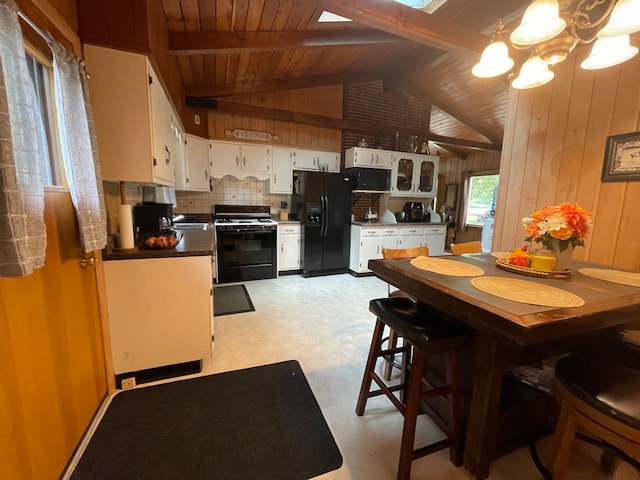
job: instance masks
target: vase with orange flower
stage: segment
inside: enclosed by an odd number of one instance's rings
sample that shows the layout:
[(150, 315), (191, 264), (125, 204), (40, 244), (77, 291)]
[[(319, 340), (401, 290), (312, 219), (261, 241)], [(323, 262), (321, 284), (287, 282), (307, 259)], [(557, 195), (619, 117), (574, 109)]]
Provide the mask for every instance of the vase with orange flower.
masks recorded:
[(567, 270), (573, 254), (573, 249), (577, 246), (584, 246), (584, 240), (591, 227), (591, 213), (576, 204), (563, 203), (559, 205), (550, 205), (543, 208), (522, 219), (527, 234), (525, 241), (535, 242), (545, 249), (554, 251), (556, 258), (554, 270), (559, 271)]

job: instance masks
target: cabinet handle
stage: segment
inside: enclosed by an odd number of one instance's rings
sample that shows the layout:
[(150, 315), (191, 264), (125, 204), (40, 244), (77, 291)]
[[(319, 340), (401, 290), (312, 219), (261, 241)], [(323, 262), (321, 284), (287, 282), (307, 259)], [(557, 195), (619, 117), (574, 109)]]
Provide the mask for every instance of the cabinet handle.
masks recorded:
[(243, 157), (243, 167), (246, 167), (246, 157)]
[(273, 178), (273, 182), (276, 183), (277, 183), (277, 174), (274, 173)]
[(236, 156), (236, 167), (240, 166), (239, 165), (239, 157)]
[(165, 161), (167, 165), (171, 162), (171, 153), (167, 146), (165, 144), (165, 150), (167, 154), (167, 157)]

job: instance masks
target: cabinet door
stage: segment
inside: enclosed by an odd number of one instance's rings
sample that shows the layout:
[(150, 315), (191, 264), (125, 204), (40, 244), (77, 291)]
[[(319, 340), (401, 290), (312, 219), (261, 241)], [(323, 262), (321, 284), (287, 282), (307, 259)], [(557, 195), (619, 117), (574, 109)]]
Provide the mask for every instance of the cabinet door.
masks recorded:
[(186, 146), (186, 138), (179, 124), (174, 123), (173, 126), (175, 139), (174, 137), (174, 169), (175, 181), (174, 188), (178, 191), (184, 191), (188, 189), (187, 185)]
[(371, 272), (368, 268), (368, 261), (371, 259), (382, 259), (382, 251), (381, 238), (377, 236), (375, 237), (361, 237), (360, 244), (360, 259), (357, 272), (361, 273), (364, 272)]
[(398, 244), (399, 248), (411, 248), (424, 246), (424, 235), (425, 229), (417, 227), (409, 227), (400, 229), (400, 233), (399, 240)]
[(218, 172), (222, 172), (226, 174), (231, 174), (241, 168), (240, 153), (240, 144), (229, 142), (225, 142), (211, 141), (210, 144), (209, 160), (210, 164), (210, 173)]
[(187, 177), (187, 189), (195, 191), (210, 191), (209, 172), (209, 140), (191, 135), (187, 135), (186, 140), (186, 155)]
[(300, 269), (300, 235), (282, 235), (280, 239), (280, 249), (278, 259), (278, 271), (296, 270)]
[(424, 237), (426, 246), (429, 248), (429, 255), (432, 256), (440, 255), (444, 255), (445, 249), (446, 226), (442, 225), (443, 226), (431, 227), (425, 227), (425, 235)]
[(311, 150), (299, 149), (293, 150), (292, 165), (293, 170), (307, 170), (314, 171), (318, 170), (317, 160), (317, 156), (315, 152)]
[(272, 159), (271, 164), (270, 193), (292, 194), (293, 179), (292, 174), (291, 158), (293, 150), (288, 148), (277, 147), (273, 147), (271, 154)]
[(413, 193), (413, 182), (414, 166), (415, 164), (413, 159), (401, 154), (394, 157), (392, 173), (392, 183), (391, 188), (393, 193), (409, 195)]
[(392, 164), (394, 153), (393, 151), (379, 149), (375, 151), (375, 157), (373, 165), (375, 168), (388, 169), (392, 169)]
[(173, 113), (171, 105), (167, 98), (158, 78), (149, 64), (149, 85), (151, 108), (151, 117), (153, 141), (153, 152), (154, 176), (159, 180), (170, 183), (174, 183), (174, 171), (173, 154), (172, 149), (174, 148), (172, 126), (171, 118)]
[(426, 158), (418, 161), (416, 165), (415, 183), (414, 190), (417, 194), (434, 194), (436, 191), (436, 184), (437, 178), (436, 161), (431, 158)]
[(265, 145), (252, 145), (242, 144), (241, 149), (241, 168), (246, 171), (264, 173), (269, 173), (269, 147)]
[(336, 152), (331, 152), (321, 151), (317, 152), (318, 164), (320, 168), (324, 168), (326, 166), (327, 171), (331, 172), (340, 173), (340, 154)]

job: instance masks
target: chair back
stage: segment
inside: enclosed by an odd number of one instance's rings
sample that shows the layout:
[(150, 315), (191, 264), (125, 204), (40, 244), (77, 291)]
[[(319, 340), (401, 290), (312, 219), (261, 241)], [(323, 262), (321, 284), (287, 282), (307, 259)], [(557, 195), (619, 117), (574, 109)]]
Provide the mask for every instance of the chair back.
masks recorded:
[(451, 251), (453, 255), (458, 255), (468, 253), (482, 253), (482, 246), (480, 241), (473, 241), (469, 242), (465, 242), (456, 244), (454, 243), (450, 244)]
[(417, 247), (397, 249), (382, 248), (382, 254), (384, 259), (397, 258), (414, 258), (420, 256), (429, 256), (429, 251), (427, 246), (423, 246), (421, 247)]

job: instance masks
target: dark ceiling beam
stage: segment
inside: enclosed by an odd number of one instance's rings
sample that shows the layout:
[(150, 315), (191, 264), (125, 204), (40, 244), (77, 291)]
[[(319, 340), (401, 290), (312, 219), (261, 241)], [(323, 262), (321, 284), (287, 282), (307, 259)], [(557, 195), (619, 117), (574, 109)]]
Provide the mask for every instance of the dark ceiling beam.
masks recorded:
[(210, 31), (190, 32), (169, 32), (169, 52), (174, 55), (221, 54), (240, 52), (249, 53), (289, 49), (317, 47), (334, 47), (402, 43), (409, 43), (406, 39), (375, 29), (363, 29), (341, 30), (328, 30), (297, 31), (287, 32), (214, 32)]
[(380, 71), (365, 71), (350, 73), (348, 72), (337, 74), (300, 77), (291, 77), (276, 79), (255, 81), (249, 85), (243, 83), (190, 87), (186, 87), (185, 92), (187, 96), (199, 97), (217, 97), (242, 94), (259, 93), (282, 90), (291, 90), (341, 84), (379, 80), (383, 78), (384, 73)]
[(432, 47), (462, 55), (477, 57), (487, 45), (487, 37), (479, 33), (451, 22), (389, 0), (313, 0), (315, 5), (331, 12), (351, 19), (366, 26), (377, 29)]
[[(227, 113), (267, 119), (275, 121), (282, 121), (338, 130), (346, 129), (351, 130), (359, 130), (367, 133), (393, 135), (397, 132), (402, 136), (417, 135), (421, 136), (425, 134), (422, 130), (364, 121), (336, 118), (313, 114), (290, 111), (217, 100), (213, 99), (186, 96), (186, 106), (194, 108), (202, 108)], [(428, 132), (428, 138), (434, 142), (492, 151), (500, 151), (500, 146), (480, 142), (437, 135)]]
[(410, 94), (416, 98), (437, 108), (443, 113), (456, 121), (465, 125), (486, 138), (501, 149), (502, 143), (502, 139), (491, 131), (483, 124), (475, 120), (470, 118), (463, 112), (454, 106), (442, 100), (440, 96), (435, 92), (431, 91), (428, 87), (418, 86), (407, 82), (398, 85), (398, 88)]

